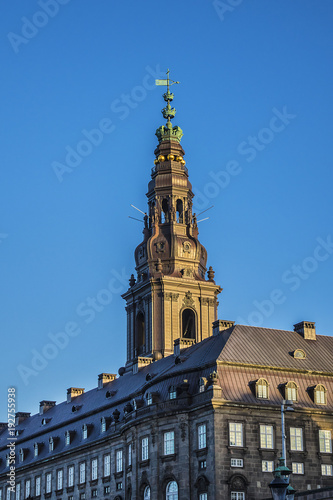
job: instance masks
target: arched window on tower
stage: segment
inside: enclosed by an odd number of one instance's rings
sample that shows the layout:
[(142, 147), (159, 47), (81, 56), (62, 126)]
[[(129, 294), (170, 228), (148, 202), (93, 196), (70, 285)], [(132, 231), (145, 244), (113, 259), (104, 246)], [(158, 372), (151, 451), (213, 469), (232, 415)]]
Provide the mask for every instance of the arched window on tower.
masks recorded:
[(195, 314), (193, 310), (191, 309), (184, 309), (182, 313), (182, 337), (185, 338), (194, 339), (196, 338), (195, 331)]
[(184, 218), (183, 215), (183, 204), (182, 200), (178, 199), (176, 204), (177, 220), (178, 223), (183, 223)]
[(161, 221), (162, 223), (167, 222), (169, 222), (169, 208), (168, 201), (165, 197), (165, 199), (163, 199), (162, 204), (161, 217)]
[(144, 345), (145, 343), (145, 320), (143, 312), (139, 312), (136, 317), (135, 339), (135, 347), (137, 351), (137, 354), (142, 354)]

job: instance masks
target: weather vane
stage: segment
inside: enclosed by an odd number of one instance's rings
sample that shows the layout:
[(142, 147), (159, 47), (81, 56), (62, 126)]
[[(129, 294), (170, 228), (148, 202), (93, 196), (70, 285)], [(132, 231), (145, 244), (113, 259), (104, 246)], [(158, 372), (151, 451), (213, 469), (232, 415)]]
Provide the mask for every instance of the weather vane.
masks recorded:
[(155, 84), (158, 86), (167, 86), (167, 93), (169, 93), (169, 86), (174, 85), (172, 84), (177, 84), (181, 83), (178, 81), (174, 81), (169, 79), (169, 75), (170, 71), (169, 68), (166, 73), (167, 75), (167, 79), (157, 79), (155, 80)]

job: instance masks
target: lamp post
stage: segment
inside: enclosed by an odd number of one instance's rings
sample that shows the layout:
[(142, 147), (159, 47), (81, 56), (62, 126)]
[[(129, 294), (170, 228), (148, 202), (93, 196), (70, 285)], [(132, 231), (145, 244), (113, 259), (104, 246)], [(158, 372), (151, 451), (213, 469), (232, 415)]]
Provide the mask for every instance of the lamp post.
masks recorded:
[(282, 441), (282, 458), (284, 459), (284, 463), (286, 466), (286, 443), (285, 424), (285, 412), (288, 411), (294, 411), (294, 408), (292, 408), (293, 402), (290, 400), (283, 400), (281, 406), (281, 421)]
[(289, 476), (291, 472), (285, 465), (284, 457), (280, 457), (278, 465), (274, 471), (274, 478), (269, 485), (271, 492), (273, 500), (286, 500), (286, 496), (289, 480)]
[(295, 497), (294, 497), (296, 490), (289, 484), (287, 488), (286, 495), (286, 500), (294, 500)]

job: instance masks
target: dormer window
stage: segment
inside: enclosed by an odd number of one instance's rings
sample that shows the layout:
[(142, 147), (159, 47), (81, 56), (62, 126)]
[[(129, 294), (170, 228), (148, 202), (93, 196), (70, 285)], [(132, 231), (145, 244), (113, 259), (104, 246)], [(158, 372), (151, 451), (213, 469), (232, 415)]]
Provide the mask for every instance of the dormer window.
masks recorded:
[(170, 386), (169, 389), (169, 400), (172, 400), (177, 398), (177, 390), (175, 386)]
[(304, 350), (300, 349), (296, 349), (293, 354), (293, 357), (297, 359), (304, 359), (306, 358), (306, 354)]
[(34, 457), (37, 457), (39, 453), (40, 445), (39, 443), (34, 443)]
[(65, 445), (67, 446), (71, 444), (73, 435), (73, 431), (66, 431), (65, 436)]
[(101, 431), (102, 433), (106, 432), (107, 428), (107, 423), (105, 417), (102, 417), (101, 420)]
[(15, 430), (15, 436), (18, 437), (22, 432), (22, 430)]
[(50, 419), (43, 418), (42, 420), (42, 424), (43, 426), (47, 424), (50, 420)]
[(49, 452), (50, 452), (54, 451), (54, 447), (55, 445), (53, 437), (50, 437), (49, 440)]
[(269, 395), (268, 388), (269, 385), (267, 380), (263, 378), (262, 378), (257, 381), (255, 386), (256, 398), (261, 399), (268, 399)]
[(133, 398), (132, 403), (133, 410), (137, 410), (137, 403), (135, 399), (134, 400)]
[(153, 397), (151, 392), (148, 392), (146, 395), (146, 397), (147, 405), (151, 405), (153, 402)]
[(86, 424), (85, 423), (82, 427), (82, 439), (87, 439), (88, 435), (88, 428)]
[(21, 448), (19, 452), (19, 461), (22, 462), (24, 461), (25, 455), (25, 450)]
[(207, 379), (203, 377), (202, 376), (199, 380), (199, 384), (198, 382), (199, 388), (199, 393), (201, 393), (205, 391), (206, 383), (207, 383)]
[(6, 454), (6, 467), (9, 467), (10, 463), (10, 455), (8, 454)]
[(326, 405), (327, 403), (326, 394), (327, 390), (322, 384), (318, 384), (314, 389), (314, 400), (315, 404), (320, 405)]
[(297, 401), (298, 397), (298, 387), (296, 383), (294, 382), (288, 382), (285, 387), (285, 398), (286, 400)]

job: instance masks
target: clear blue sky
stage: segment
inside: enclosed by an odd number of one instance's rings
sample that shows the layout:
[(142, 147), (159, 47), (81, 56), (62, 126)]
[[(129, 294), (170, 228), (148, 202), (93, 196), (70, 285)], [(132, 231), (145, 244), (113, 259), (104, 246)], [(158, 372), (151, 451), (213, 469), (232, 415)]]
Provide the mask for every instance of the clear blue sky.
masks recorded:
[[(164, 104), (160, 88), (153, 88), (153, 81), (170, 67), (172, 77), (182, 83), (174, 88), (177, 113), (174, 123), (184, 129), (183, 146), (196, 198), (197, 213), (214, 204), (200, 225), (200, 238), (208, 252), (208, 265), (213, 265), (217, 281), (224, 289), (220, 297), (219, 318), (287, 330), (300, 320), (316, 321), (318, 334), (332, 335), (333, 228), (332, 223), (332, 110), (333, 6), (332, 0), (226, 0), (217, 5), (213, 1), (123, 2), (75, 0), (14, 1), (3, 4), (0, 19), (1, 41), (1, 202), (0, 235), (1, 287), (1, 339), (0, 422), (6, 419), (7, 386), (17, 387), (18, 411), (36, 412), (41, 399), (64, 401), (68, 386), (95, 388), (98, 372), (115, 372), (125, 363), (126, 315), (120, 294), (126, 289), (130, 274), (134, 271), (134, 248), (142, 239), (140, 223), (127, 218), (139, 215), (129, 204), (145, 209), (147, 187), (157, 142), (154, 132), (164, 121), (160, 112)], [(88, 314), (88, 301), (99, 296), (99, 310)], [(46, 350), (48, 361), (40, 358)], [(63, 343), (55, 348), (55, 338)]]

